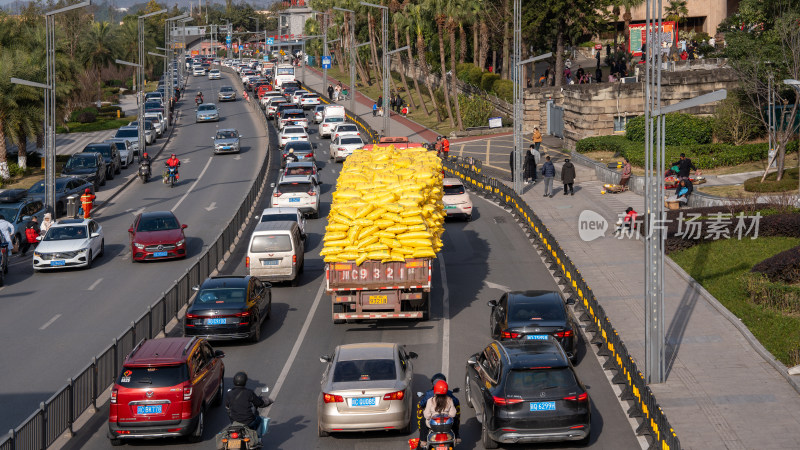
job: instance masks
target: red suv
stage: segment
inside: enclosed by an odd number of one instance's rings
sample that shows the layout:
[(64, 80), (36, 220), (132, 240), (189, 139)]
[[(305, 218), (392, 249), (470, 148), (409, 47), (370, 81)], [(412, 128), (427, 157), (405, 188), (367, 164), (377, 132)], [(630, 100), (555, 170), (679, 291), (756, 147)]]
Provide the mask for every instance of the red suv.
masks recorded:
[(123, 439), (150, 438), (177, 436), (187, 436), (195, 443), (202, 439), (206, 408), (210, 405), (220, 405), (223, 397), (224, 352), (213, 350), (206, 340), (195, 337), (148, 339), (137, 345), (125, 359), (122, 370), (112, 389), (109, 416), (109, 436), (112, 445), (121, 445)]

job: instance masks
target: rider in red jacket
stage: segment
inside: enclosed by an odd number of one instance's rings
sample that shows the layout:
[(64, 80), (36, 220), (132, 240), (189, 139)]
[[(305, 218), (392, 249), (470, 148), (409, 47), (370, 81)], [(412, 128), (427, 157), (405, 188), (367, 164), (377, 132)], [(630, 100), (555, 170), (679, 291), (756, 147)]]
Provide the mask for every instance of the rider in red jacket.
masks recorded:
[(180, 165), (180, 161), (173, 152), (170, 157), (166, 162), (166, 166), (170, 167), (174, 167), (176, 170), (176, 180), (180, 179), (179, 178), (179, 175), (178, 168)]

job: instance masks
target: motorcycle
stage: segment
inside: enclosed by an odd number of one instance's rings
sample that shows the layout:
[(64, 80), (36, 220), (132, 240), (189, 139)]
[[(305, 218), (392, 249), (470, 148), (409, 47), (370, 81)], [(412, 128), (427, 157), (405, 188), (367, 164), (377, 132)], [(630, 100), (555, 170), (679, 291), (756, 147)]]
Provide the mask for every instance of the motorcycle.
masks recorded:
[(151, 175), (151, 166), (149, 161), (141, 161), (138, 172), (139, 177), (143, 183), (147, 183)]
[(169, 167), (169, 165), (163, 175), (163, 180), (164, 184), (169, 184), (171, 188), (175, 186), (174, 185), (177, 181), (177, 167)]
[[(457, 442), (456, 433), (456, 418), (445, 414), (436, 414), (431, 417), (427, 424), (429, 430), (427, 436), (427, 449), (432, 450), (454, 450)], [(409, 439), (409, 445), (411, 450), (419, 448), (419, 438)], [(418, 417), (422, 417), (422, 411), (419, 404), (417, 413)], [(460, 388), (456, 387), (451, 392), (454, 394), (459, 392)], [(421, 392), (417, 392), (417, 397), (422, 398), (424, 394)]]
[[(217, 435), (217, 449), (226, 450), (232, 450), (236, 449), (247, 450), (261, 448), (263, 443), (262, 440), (264, 435), (268, 432), (269, 418), (261, 416), (262, 422), (260, 431), (261, 437), (257, 431), (253, 430), (242, 424), (234, 423), (229, 425)], [(265, 394), (269, 392), (269, 387), (264, 387), (261, 391)]]
[(199, 96), (196, 96), (195, 100), (196, 106), (198, 106), (203, 103), (203, 97)]

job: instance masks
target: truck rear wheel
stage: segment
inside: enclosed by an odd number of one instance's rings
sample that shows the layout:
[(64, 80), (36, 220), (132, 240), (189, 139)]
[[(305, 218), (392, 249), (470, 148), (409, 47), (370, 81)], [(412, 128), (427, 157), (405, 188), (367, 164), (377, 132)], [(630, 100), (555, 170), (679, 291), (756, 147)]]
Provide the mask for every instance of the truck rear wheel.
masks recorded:
[[(332, 310), (333, 314), (344, 313), (344, 305), (340, 304), (334, 304)], [(333, 322), (335, 324), (341, 324), (345, 323), (345, 319), (335, 319), (334, 317)]]
[(423, 296), (425, 303), (423, 307), (423, 316), (421, 320), (426, 321), (430, 320), (430, 294), (428, 293), (424, 293)]

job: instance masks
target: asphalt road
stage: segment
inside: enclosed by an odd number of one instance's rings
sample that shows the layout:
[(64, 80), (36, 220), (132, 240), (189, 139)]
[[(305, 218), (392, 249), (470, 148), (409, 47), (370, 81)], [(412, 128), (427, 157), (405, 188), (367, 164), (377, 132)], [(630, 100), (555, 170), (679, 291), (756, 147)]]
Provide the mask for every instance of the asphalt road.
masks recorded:
[[(72, 270), (33, 274), (30, 257), (13, 256), (5, 287), (0, 288), (0, 347), (2, 351), (0, 376), (0, 431), (16, 427), (70, 378), (83, 369), (157, 299), (199, 256), (228, 222), (246, 194), (266, 155), (266, 131), (242, 100), (221, 105), (222, 118), (220, 122), (195, 124), (194, 94), (200, 88), (208, 101), (216, 101), (216, 92), (223, 83), (233, 85), (231, 75), (224, 75), (226, 79), (211, 81), (204, 77), (191, 78), (179, 107), (181, 116), (167, 149), (153, 164), (154, 173), (161, 174), (164, 160), (173, 152), (182, 160), (179, 184), (171, 189), (156, 177), (144, 185), (137, 179), (100, 210), (96, 216), (105, 232), (105, 255), (89, 270)], [(187, 224), (188, 259), (183, 260), (131, 264), (128, 230), (137, 211), (173, 210), (180, 221)], [(241, 155), (213, 156), (211, 139), (216, 128), (236, 127), (244, 137)], [(137, 166), (132, 166), (110, 181), (107, 187), (119, 186), (135, 173)], [(97, 198), (104, 199), (110, 189), (102, 188)], [(162, 138), (156, 146), (147, 148), (152, 155), (161, 144)]]
[[(232, 387), (232, 377), (239, 370), (247, 371), (250, 379), (249, 387), (270, 386), (270, 396), (276, 401), (265, 414), (272, 418), (265, 448), (296, 449), (338, 449), (407, 448), (407, 439), (416, 436), (416, 431), (408, 436), (392, 432), (346, 434), (323, 438), (317, 436), (316, 408), (323, 365), (318, 360), (319, 356), (331, 353), (337, 344), (376, 341), (401, 343), (420, 355), (414, 362), (414, 391), (430, 390), (429, 376), (441, 370), (447, 374), (452, 386), (463, 387), (466, 359), (489, 343), (487, 300), (498, 299), (504, 289), (556, 289), (555, 283), (519, 228), (508, 213), (481, 198), (473, 197), (475, 211), (472, 222), (448, 221), (443, 238), (445, 245), (434, 267), (432, 320), (427, 322), (401, 321), (332, 325), (330, 299), (323, 292), (323, 263), (319, 254), (332, 188), (341, 165), (328, 162), (328, 139), (320, 141), (312, 124), (311, 140), (320, 144), (316, 154), (323, 171), (322, 219), (308, 221), (306, 228), (308, 235), (305, 271), (297, 288), (277, 284), (273, 289), (273, 317), (264, 325), (261, 341), (257, 344), (221, 343), (214, 346), (226, 352), (226, 389)], [(582, 340), (577, 372), (589, 389), (593, 404), (591, 449), (634, 449), (640, 446), (594, 355), (586, 353), (586, 343)], [(215, 434), (228, 424), (224, 408), (218, 407), (208, 413), (203, 444), (192, 445), (165, 439), (129, 443), (130, 447), (146, 449), (168, 445), (174, 449), (212, 448)], [(108, 408), (106, 404), (68, 444), (68, 448), (105, 448), (109, 446), (106, 435)], [(481, 448), (479, 441), (480, 426), (460, 393), (462, 404), (462, 448)], [(222, 270), (222, 274), (245, 274), (244, 259), (245, 249), (243, 244), (236, 248), (230, 261)], [(570, 444), (555, 444), (536, 448), (571, 448)], [(277, 171), (270, 173), (270, 182), (275, 182)]]

